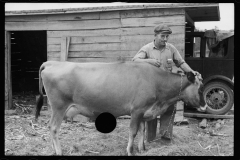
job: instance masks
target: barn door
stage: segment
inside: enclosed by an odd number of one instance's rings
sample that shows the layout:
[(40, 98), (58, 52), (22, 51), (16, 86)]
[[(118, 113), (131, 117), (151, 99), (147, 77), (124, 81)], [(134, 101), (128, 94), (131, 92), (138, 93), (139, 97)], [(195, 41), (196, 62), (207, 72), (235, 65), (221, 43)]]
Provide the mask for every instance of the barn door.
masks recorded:
[(5, 109), (11, 109), (12, 107), (12, 91), (11, 74), (11, 46), (10, 48), (11, 44), (11, 33), (9, 31), (5, 31)]

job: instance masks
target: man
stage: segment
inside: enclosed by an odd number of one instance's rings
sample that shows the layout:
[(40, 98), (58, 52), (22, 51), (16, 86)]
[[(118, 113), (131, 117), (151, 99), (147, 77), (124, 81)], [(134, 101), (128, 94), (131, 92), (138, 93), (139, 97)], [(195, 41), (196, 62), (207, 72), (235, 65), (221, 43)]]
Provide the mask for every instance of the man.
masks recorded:
[[(150, 64), (163, 69), (170, 72), (172, 71), (172, 62), (174, 62), (176, 66), (181, 68), (183, 71), (188, 72), (193, 72), (195, 75), (200, 73), (197, 72), (192, 70), (189, 66), (183, 59), (176, 48), (171, 44), (167, 42), (171, 33), (172, 33), (171, 29), (166, 25), (157, 25), (154, 30), (155, 36), (154, 41), (149, 43), (141, 48), (132, 60), (134, 61), (151, 63)], [(176, 109), (174, 112), (174, 105), (173, 105), (169, 107), (169, 108), (165, 113), (165, 114), (160, 117), (160, 133), (162, 136), (162, 138), (169, 139), (173, 138), (172, 137), (172, 133), (174, 117), (175, 117)], [(155, 126), (156, 128), (157, 123), (157, 119), (156, 119), (149, 122), (148, 123), (149, 126)]]

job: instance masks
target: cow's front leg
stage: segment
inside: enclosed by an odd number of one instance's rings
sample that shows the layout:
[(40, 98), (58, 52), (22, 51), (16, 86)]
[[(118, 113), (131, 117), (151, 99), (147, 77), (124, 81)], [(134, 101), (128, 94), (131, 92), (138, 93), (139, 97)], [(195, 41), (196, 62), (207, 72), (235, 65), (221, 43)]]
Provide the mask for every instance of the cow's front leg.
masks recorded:
[(145, 131), (145, 121), (141, 121), (139, 127), (140, 137), (138, 145), (139, 152), (142, 153), (145, 149), (144, 141)]
[(133, 153), (133, 148), (134, 138), (136, 137), (139, 126), (140, 120), (140, 115), (136, 113), (135, 113), (131, 115), (130, 127), (129, 138), (127, 149), (128, 156), (131, 156)]

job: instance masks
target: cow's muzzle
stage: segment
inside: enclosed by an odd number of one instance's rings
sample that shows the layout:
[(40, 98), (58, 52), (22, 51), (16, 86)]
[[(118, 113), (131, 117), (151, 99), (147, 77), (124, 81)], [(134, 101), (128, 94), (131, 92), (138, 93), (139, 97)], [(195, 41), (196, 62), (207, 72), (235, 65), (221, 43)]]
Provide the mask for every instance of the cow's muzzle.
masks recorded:
[(198, 108), (196, 109), (200, 112), (205, 112), (207, 107), (209, 106), (206, 104), (204, 105), (206, 106), (201, 106)]

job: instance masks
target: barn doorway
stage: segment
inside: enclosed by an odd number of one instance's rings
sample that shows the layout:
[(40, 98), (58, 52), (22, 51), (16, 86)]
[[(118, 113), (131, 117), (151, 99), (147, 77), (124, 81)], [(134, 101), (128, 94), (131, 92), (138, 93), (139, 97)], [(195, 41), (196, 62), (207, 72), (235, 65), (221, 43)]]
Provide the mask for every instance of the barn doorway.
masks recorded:
[[(13, 102), (22, 99), (25, 101), (29, 101), (29, 97), (33, 102), (35, 102), (35, 98), (38, 93), (39, 95), (39, 68), (43, 62), (47, 61), (47, 31), (11, 31), (11, 68), (12, 88)], [(25, 100), (25, 97), (28, 97), (28, 100)], [(14, 107), (14, 102), (13, 105)]]

